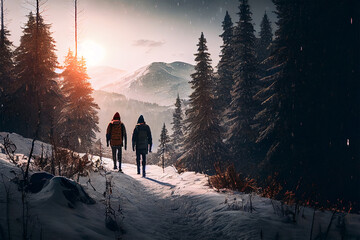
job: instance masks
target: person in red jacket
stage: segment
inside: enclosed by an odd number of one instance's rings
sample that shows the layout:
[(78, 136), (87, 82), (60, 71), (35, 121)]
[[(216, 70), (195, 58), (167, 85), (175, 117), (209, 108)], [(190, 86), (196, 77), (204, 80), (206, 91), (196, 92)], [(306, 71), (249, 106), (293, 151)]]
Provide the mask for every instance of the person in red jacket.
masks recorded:
[[(119, 164), (119, 172), (122, 172), (121, 164), (122, 160), (122, 147), (124, 146), (125, 151), (127, 148), (127, 138), (126, 129), (124, 125), (121, 121), (120, 118), (120, 113), (116, 112), (112, 120), (108, 125), (106, 135), (107, 144), (108, 148), (110, 143), (112, 151), (112, 153), (114, 164), (114, 169), (118, 169), (116, 163), (118, 160)], [(117, 160), (116, 158), (117, 155)]]

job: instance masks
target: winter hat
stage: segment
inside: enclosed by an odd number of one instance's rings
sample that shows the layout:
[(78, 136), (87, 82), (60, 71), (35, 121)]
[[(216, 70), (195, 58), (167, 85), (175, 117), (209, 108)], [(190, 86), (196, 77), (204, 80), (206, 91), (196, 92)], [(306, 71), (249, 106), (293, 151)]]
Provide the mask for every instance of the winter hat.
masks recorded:
[(139, 118), (138, 117), (138, 122), (136, 123), (145, 123), (144, 118), (141, 114)]
[(117, 112), (116, 112), (113, 118), (113, 120), (120, 120), (120, 114)]

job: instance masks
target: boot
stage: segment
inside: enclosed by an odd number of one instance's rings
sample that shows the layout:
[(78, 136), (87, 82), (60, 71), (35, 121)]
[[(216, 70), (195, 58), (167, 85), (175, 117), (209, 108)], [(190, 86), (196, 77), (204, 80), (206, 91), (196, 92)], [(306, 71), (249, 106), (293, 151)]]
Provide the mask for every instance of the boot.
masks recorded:
[(141, 166), (137, 165), (137, 174), (140, 174), (140, 167)]
[(117, 169), (116, 161), (114, 161), (114, 169), (113, 167), (114, 170)]
[(121, 162), (119, 160), (119, 172), (123, 173), (121, 172), (123, 172), (121, 166)]

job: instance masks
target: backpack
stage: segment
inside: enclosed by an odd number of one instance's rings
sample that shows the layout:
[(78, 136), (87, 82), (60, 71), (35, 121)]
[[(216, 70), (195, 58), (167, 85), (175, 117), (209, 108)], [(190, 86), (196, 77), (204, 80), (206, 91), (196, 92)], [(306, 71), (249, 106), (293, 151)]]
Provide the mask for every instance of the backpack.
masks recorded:
[(148, 147), (148, 142), (147, 129), (144, 127), (138, 127), (137, 145), (137, 149), (147, 149)]
[(110, 126), (110, 142), (111, 146), (122, 146), (122, 124), (120, 120), (118, 124), (111, 123)]

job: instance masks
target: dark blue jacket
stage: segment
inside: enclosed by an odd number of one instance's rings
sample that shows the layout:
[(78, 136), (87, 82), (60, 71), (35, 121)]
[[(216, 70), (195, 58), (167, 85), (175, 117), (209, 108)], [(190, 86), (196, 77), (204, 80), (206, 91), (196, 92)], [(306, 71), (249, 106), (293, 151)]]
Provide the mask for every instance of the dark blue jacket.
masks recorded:
[(150, 150), (151, 150), (152, 144), (152, 139), (150, 127), (145, 123), (141, 123), (137, 124), (133, 132), (132, 139), (132, 145), (134, 150), (136, 146), (136, 149), (137, 153), (142, 153), (147, 154), (149, 149)]

